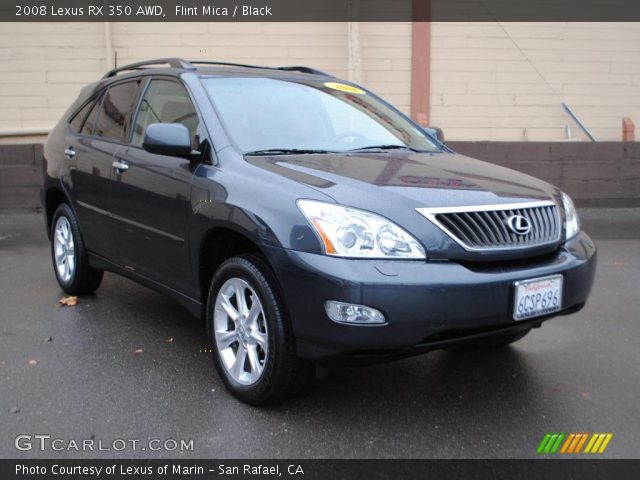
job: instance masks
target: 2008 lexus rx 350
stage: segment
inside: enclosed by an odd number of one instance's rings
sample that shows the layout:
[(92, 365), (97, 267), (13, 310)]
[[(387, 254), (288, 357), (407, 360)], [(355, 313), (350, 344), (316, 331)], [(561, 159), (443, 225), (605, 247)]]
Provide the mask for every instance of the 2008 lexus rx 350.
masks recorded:
[(454, 153), (410, 119), (366, 89), (304, 66), (273, 68), (165, 59), (121, 67), (85, 88), (48, 137), (44, 151), (45, 173), (42, 197), (55, 274), (62, 289), (72, 295), (96, 291), (105, 271), (112, 271), (167, 294), (204, 319), (219, 375), (234, 396), (255, 405), (283, 399), (302, 385), (316, 363), (375, 360), (398, 357), (464, 343), (498, 346), (514, 342), (548, 319), (579, 310), (587, 300), (595, 272), (596, 249), (591, 239), (582, 231), (571, 199), (553, 186), (529, 176)]

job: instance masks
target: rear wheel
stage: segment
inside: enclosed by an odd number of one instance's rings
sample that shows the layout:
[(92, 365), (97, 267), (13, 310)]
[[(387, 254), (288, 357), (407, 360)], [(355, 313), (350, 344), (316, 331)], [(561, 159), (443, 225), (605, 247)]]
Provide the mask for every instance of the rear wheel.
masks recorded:
[(54, 270), (58, 283), (65, 292), (73, 295), (90, 293), (99, 288), (104, 273), (89, 266), (87, 252), (82, 239), (76, 217), (70, 207), (63, 203), (57, 208), (52, 219), (51, 236), (51, 251)]
[(224, 262), (215, 274), (210, 287), (207, 304), (207, 323), (209, 340), (215, 353), (215, 361), (218, 372), (228, 390), (241, 401), (254, 405), (259, 405), (276, 402), (297, 392), (308, 381), (311, 371), (311, 365), (298, 358), (295, 351), (295, 340), (271, 271), (260, 257), (249, 255), (232, 258)]
[(473, 345), (482, 348), (499, 348), (507, 346), (518, 341), (527, 335), (531, 331), (531, 327), (527, 329), (501, 333), (488, 336), (473, 342)]

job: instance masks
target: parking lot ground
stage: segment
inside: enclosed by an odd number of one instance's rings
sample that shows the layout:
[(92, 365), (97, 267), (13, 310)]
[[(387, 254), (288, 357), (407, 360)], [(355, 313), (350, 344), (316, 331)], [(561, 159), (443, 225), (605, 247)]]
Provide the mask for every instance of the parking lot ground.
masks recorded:
[[(205, 346), (202, 324), (173, 301), (114, 274), (107, 274), (95, 296), (81, 297), (77, 307), (58, 306), (62, 293), (54, 278), (41, 215), (35, 214), (0, 214), (0, 457), (9, 458), (175, 458), (371, 458), (532, 458), (546, 432), (612, 432), (613, 438), (602, 458), (638, 458), (640, 448), (640, 209), (582, 210), (583, 225), (600, 247), (598, 271), (590, 302), (580, 313), (551, 320), (512, 347), (493, 352), (458, 348), (376, 366), (333, 369), (297, 398), (280, 405), (257, 409), (241, 404), (225, 391), (213, 368), (211, 354), (200, 352)], [(17, 451), (13, 441), (19, 434), (46, 434), (69, 441), (91, 438), (111, 447), (113, 439), (140, 439), (138, 451)], [(148, 439), (193, 439), (193, 451), (142, 451)]]

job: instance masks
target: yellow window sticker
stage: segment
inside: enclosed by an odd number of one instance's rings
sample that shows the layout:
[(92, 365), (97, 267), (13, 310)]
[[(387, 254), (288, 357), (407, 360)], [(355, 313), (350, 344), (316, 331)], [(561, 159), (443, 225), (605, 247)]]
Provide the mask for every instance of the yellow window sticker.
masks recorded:
[(327, 82), (323, 85), (332, 89), (349, 93), (363, 95), (367, 93), (364, 90), (350, 85), (334, 82)]

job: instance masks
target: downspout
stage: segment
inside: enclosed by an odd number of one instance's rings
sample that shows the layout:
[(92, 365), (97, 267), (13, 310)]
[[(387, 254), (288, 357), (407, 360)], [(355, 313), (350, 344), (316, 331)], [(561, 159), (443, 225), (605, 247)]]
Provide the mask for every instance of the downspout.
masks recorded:
[(357, 84), (362, 83), (362, 70), (360, 36), (360, 26), (359, 22), (349, 22), (348, 27), (349, 61), (348, 65), (349, 71), (349, 80)]
[(106, 66), (107, 71), (114, 69), (113, 58), (112, 37), (112, 33), (111, 26), (110, 22), (103, 22), (104, 28), (104, 42), (105, 46)]
[[(429, 126), (430, 117), (430, 74), (431, 40), (431, 22), (427, 21), (413, 21), (412, 26), (411, 80), (411, 104), (410, 111), (412, 120), (413, 119), (423, 126)], [(430, 10), (431, 6), (429, 1), (417, 0), (413, 0), (413, 19), (423, 20), (430, 18)]]
[[(360, 22), (347, 21), (348, 63), (348, 77), (350, 81), (358, 84), (362, 82), (362, 62), (360, 36)], [(359, 18), (359, 0), (350, 0), (348, 6), (348, 19)]]

